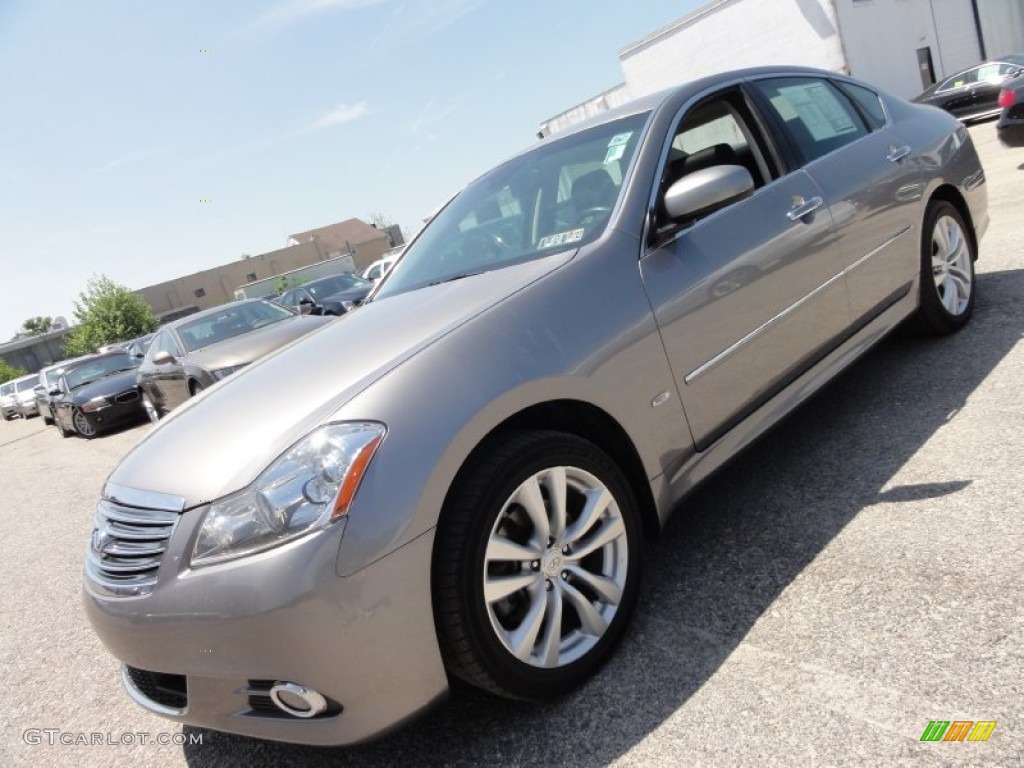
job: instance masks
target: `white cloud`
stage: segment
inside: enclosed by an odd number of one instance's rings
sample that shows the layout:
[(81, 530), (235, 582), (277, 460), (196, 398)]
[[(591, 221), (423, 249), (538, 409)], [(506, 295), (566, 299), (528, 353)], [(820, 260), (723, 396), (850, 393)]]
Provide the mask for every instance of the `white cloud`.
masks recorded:
[(242, 34), (266, 27), (283, 26), (304, 17), (331, 10), (355, 9), (379, 4), (387, 0), (290, 0), (274, 7), (257, 17), (237, 31)]
[(310, 128), (313, 130), (318, 130), (353, 121), (362, 117), (369, 113), (369, 109), (366, 102), (359, 102), (352, 105), (342, 104), (330, 112), (314, 121)]

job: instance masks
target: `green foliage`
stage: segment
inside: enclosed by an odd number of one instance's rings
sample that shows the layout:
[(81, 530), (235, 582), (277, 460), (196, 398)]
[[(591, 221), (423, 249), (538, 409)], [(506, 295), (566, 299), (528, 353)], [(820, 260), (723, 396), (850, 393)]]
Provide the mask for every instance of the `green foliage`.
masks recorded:
[(37, 316), (27, 319), (22, 326), (22, 332), (31, 336), (43, 334), (48, 332), (52, 324), (52, 317), (48, 316)]
[(26, 372), (24, 369), (12, 366), (5, 360), (0, 357), (0, 383), (4, 383), (11, 380), (25, 376)]
[(287, 290), (300, 286), (306, 282), (305, 277), (296, 277), (289, 279), (287, 276), (281, 275), (276, 280), (273, 287), (273, 292), (282, 293)]
[(78, 323), (65, 338), (64, 351), (69, 357), (92, 353), (100, 346), (126, 340), (152, 332), (158, 327), (159, 323), (146, 301), (126, 288), (103, 275), (90, 279), (75, 305), (74, 313)]

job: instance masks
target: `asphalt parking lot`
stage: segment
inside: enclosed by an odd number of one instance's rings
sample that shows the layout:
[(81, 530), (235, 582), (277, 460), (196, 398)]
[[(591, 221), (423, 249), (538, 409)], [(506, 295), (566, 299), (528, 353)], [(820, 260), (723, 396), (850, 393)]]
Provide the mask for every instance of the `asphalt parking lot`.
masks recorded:
[[(423, 720), (377, 742), (354, 748), (322, 749), (276, 744), (178, 726), (139, 709), (120, 691), (117, 665), (91, 633), (80, 604), (81, 566), (97, 495), (105, 476), (150, 427), (142, 425), (91, 441), (64, 439), (37, 418), (0, 424), (0, 562), (6, 563), (0, 599), (0, 765), (51, 766), (465, 765), (936, 766), (1024, 766), (1024, 556), (1022, 460), (1024, 456), (1024, 151), (1001, 148), (991, 122), (970, 129), (988, 172), (992, 227), (982, 244), (975, 319), (957, 336), (933, 341), (895, 335), (698, 492), (649, 551), (646, 581), (634, 624), (617, 656), (592, 684), (558, 702), (542, 705), (505, 702), (463, 689)], [(995, 720), (998, 724), (987, 742), (921, 743), (919, 739), (930, 720)], [(202, 744), (154, 745), (160, 733)], [(101, 735), (102, 744), (60, 744), (66, 742)]]

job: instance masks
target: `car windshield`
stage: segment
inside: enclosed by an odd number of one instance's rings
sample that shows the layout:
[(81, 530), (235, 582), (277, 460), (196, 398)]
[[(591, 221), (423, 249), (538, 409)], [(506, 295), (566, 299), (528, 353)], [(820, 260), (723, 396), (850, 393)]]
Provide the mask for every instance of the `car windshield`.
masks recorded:
[(21, 379), (14, 382), (14, 390), (17, 392), (22, 392), (32, 390), (39, 380), (34, 376), (30, 378)]
[(316, 299), (322, 299), (346, 290), (363, 287), (370, 288), (370, 283), (357, 276), (349, 274), (344, 274), (316, 281), (304, 286)]
[(219, 311), (202, 317), (181, 326), (177, 330), (188, 352), (207, 347), (267, 325), (295, 316), (293, 312), (278, 305), (263, 301), (252, 301), (243, 303), (225, 306)]
[(133, 369), (138, 367), (140, 361), (126, 354), (113, 354), (90, 360), (64, 372), (65, 381), (68, 389), (72, 390), (116, 373)]
[(583, 245), (600, 237), (621, 192), (623, 178), (637, 146), (647, 112), (603, 124), (541, 145), (487, 173), (458, 194), (428, 225), (386, 277), (378, 298), (523, 262)]

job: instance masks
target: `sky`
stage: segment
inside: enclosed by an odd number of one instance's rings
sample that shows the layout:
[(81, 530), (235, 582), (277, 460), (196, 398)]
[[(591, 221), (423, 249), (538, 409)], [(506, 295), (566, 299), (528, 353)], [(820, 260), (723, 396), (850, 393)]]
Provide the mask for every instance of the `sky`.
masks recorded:
[(11, 339), (26, 319), (39, 315), (73, 317), (74, 302), (91, 276), (102, 274), (134, 289), (284, 246), (290, 234), (377, 212), (409, 231), (467, 182), (535, 141), (540, 122), (623, 81), (617, 54), (624, 46), (699, 6), (701, 0), (546, 0), (83, 0), (0, 0), (0, 262), (5, 283), (0, 309), (0, 340)]

